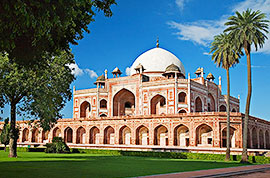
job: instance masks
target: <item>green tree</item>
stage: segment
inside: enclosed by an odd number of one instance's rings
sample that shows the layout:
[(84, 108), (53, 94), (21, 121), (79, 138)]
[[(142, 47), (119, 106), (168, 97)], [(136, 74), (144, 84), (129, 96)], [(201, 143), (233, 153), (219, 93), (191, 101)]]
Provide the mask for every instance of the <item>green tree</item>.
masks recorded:
[(226, 156), (225, 160), (228, 161), (230, 160), (230, 76), (229, 69), (239, 62), (239, 59), (242, 54), (241, 51), (239, 52), (232, 42), (232, 40), (228, 34), (224, 33), (221, 34), (214, 37), (214, 40), (211, 45), (211, 49), (210, 53), (214, 53), (212, 55), (212, 60), (216, 63), (218, 67), (222, 67), (226, 70), (227, 80), (227, 95), (226, 99), (227, 107), (227, 133), (226, 148), (227, 146), (226, 152)]
[(9, 123), (9, 118), (7, 118), (6, 120), (5, 118), (4, 124), (0, 137), (0, 141), (3, 145), (4, 143), (4, 150), (6, 153), (6, 145), (10, 144), (9, 143), (9, 135), (10, 127), (8, 121)]
[(2, 54), (0, 62), (0, 100), (5, 104), (9, 104), (11, 109), (10, 114), (10, 151), (9, 156), (14, 157), (18, 156), (16, 152), (18, 135), (15, 128), (16, 122), (16, 114), (20, 114), (25, 117), (27, 116), (33, 119), (40, 119), (38, 124), (46, 130), (49, 130), (57, 120), (57, 119), (61, 117), (60, 111), (64, 106), (67, 100), (70, 100), (72, 95), (70, 85), (74, 78), (71, 70), (67, 65), (74, 63), (73, 55), (70, 53), (62, 52), (56, 56), (51, 56), (48, 54), (44, 55), (42, 60), (46, 61), (41, 64), (32, 66), (31, 68), (22, 66), (10, 59), (9, 59), (7, 54)]
[(111, 5), (115, 4), (115, 0), (1, 0), (0, 7), (0, 52), (7, 52), (10, 59), (14, 59), (17, 63), (24, 64), (28, 64), (40, 61), (46, 52), (53, 53), (64, 50), (69, 51), (69, 44), (76, 45), (78, 40), (83, 39), (83, 33), (85, 32), (89, 33), (88, 25), (94, 21), (95, 12), (102, 11), (107, 17), (112, 16)]
[(260, 11), (253, 11), (250, 9), (245, 10), (242, 14), (237, 11), (235, 16), (228, 17), (228, 21), (224, 24), (229, 27), (223, 31), (225, 32), (229, 32), (232, 37), (233, 37), (235, 46), (237, 46), (240, 50), (244, 49), (245, 54), (247, 57), (247, 72), (248, 88), (248, 92), (246, 102), (243, 138), (243, 145), (242, 158), (241, 162), (248, 162), (247, 153), (247, 137), (249, 117), (250, 105), (251, 95), (252, 91), (251, 72), (251, 46), (254, 45), (256, 52), (258, 48), (262, 48), (264, 44), (267, 37), (264, 33), (268, 33), (268, 26), (269, 20), (266, 19), (266, 15)]

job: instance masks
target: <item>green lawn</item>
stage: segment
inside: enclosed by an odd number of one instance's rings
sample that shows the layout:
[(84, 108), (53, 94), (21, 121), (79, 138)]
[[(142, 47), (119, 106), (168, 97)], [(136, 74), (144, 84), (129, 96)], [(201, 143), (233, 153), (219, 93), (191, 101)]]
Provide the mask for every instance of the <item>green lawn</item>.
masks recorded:
[(160, 158), (138, 157), (115, 156), (96, 154), (48, 154), (44, 153), (22, 152), (18, 152), (18, 158), (7, 158), (8, 153), (0, 151), (0, 177), (8, 178), (12, 177), (16, 178), (21, 177), (44, 177), (48, 178), (57, 177), (92, 177), (130, 177), (146, 175), (167, 173), (187, 171), (206, 169), (220, 168), (238, 166), (242, 165), (234, 161), (229, 163), (218, 161), (201, 161), (191, 160), (169, 159)]

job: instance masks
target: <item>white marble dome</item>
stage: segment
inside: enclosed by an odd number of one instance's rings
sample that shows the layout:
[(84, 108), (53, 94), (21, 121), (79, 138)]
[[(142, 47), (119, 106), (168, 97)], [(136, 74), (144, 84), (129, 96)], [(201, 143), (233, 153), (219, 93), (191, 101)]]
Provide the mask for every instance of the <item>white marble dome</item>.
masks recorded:
[(182, 73), (185, 75), (185, 71), (184, 67), (182, 63), (175, 55), (168, 51), (159, 47), (155, 48), (154, 48), (147, 51), (142, 54), (135, 60), (130, 69), (130, 75), (132, 75), (136, 73), (135, 69), (140, 63), (145, 69), (144, 73), (145, 72), (154, 72), (152, 73), (164, 72), (167, 67), (172, 64), (178, 66)]

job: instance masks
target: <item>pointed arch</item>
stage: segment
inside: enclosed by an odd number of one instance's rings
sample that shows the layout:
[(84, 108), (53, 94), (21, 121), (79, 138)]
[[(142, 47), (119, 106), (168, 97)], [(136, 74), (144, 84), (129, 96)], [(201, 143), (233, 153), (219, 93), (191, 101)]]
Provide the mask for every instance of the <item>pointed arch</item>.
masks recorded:
[(45, 131), (44, 129), (42, 132), (42, 142), (44, 143), (48, 143), (49, 139), (49, 130)]
[(219, 110), (219, 112), (226, 112), (226, 106), (224, 105), (220, 105)]
[(198, 96), (195, 100), (195, 112), (203, 112), (203, 106), (201, 98)]
[(67, 143), (72, 143), (73, 141), (73, 132), (72, 128), (68, 127), (64, 130), (64, 141)]
[(119, 144), (121, 144), (130, 145), (131, 143), (131, 129), (127, 126), (125, 125), (121, 127), (119, 131)]
[(85, 128), (83, 128), (82, 126), (78, 128), (76, 132), (76, 143), (79, 144), (85, 144), (86, 142), (86, 132)]
[(100, 130), (95, 126), (91, 128), (90, 131), (90, 135), (89, 140), (90, 138), (89, 143), (92, 144), (99, 144), (100, 142)]
[(261, 128), (259, 131), (259, 148), (262, 149), (264, 148), (264, 134)]
[(168, 144), (168, 131), (167, 127), (164, 126), (164, 125), (161, 125), (157, 126), (154, 130), (154, 145), (167, 146)]
[(257, 131), (256, 127), (255, 126), (252, 130), (252, 148), (258, 148), (258, 144)]
[(185, 92), (180, 92), (178, 95), (178, 102), (181, 103), (187, 103), (187, 96)]
[(31, 142), (33, 142), (37, 143), (38, 141), (38, 136), (39, 132), (37, 128), (34, 128), (32, 131), (32, 135)]
[(150, 102), (151, 104), (151, 114), (159, 114), (157, 115), (164, 113), (165, 115), (166, 111), (166, 98), (163, 96), (159, 94), (156, 95), (152, 98)]
[[(234, 127), (230, 127), (230, 147), (234, 148), (237, 147), (239, 146), (237, 145), (236, 144), (236, 129)], [(222, 140), (221, 138), (222, 143), (221, 145), (222, 147), (226, 147), (227, 145), (227, 127), (225, 127), (224, 129), (223, 127), (222, 134)]]
[(107, 126), (104, 130), (104, 144), (114, 144), (115, 142), (115, 131), (113, 127), (109, 126)]
[(269, 132), (267, 129), (265, 132), (266, 148), (266, 149), (270, 149), (270, 137)]
[(185, 147), (189, 146), (189, 128), (186, 126), (182, 124), (179, 125), (174, 128), (174, 145), (177, 146)]
[(28, 142), (29, 140), (29, 130), (30, 129), (26, 128), (23, 130), (22, 137), (22, 142)]
[(53, 138), (56, 137), (61, 137), (61, 130), (57, 127), (53, 129)]
[(89, 102), (88, 101), (84, 101), (80, 106), (80, 118), (84, 118), (88, 117), (91, 110), (91, 106)]
[(203, 124), (199, 125), (196, 129), (196, 145), (199, 146), (212, 146), (213, 144), (213, 131), (212, 127), (206, 124)]
[(149, 130), (146, 126), (143, 125), (139, 126), (136, 130), (136, 145), (149, 145)]
[(130, 115), (134, 115), (135, 113), (135, 95), (130, 91), (124, 88), (123, 88), (114, 95), (113, 100), (113, 116), (119, 116)]
[(182, 109), (177, 112), (179, 113), (186, 113), (188, 112), (184, 109)]
[(100, 102), (100, 108), (103, 109), (107, 109), (107, 100), (103, 99), (101, 99)]
[(210, 92), (208, 95), (208, 105), (209, 103), (208, 108), (208, 112), (215, 112), (216, 111), (215, 107), (216, 108), (215, 104), (215, 100), (212, 94)]

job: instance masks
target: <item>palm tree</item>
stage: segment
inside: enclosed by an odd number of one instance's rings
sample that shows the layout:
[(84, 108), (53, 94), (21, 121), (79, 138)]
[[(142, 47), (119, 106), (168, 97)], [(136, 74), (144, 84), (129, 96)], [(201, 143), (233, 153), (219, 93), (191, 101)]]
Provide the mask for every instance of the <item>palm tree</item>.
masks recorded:
[(211, 49), (210, 53), (214, 53), (212, 55), (212, 60), (216, 63), (218, 67), (222, 67), (226, 70), (227, 78), (227, 95), (226, 99), (227, 107), (227, 131), (226, 148), (227, 146), (226, 152), (226, 156), (225, 161), (229, 161), (230, 159), (230, 76), (229, 69), (239, 62), (240, 55), (242, 54), (240, 50), (240, 52), (235, 48), (229, 35), (225, 33), (220, 34), (214, 37), (214, 40), (211, 45)]
[(251, 11), (251, 9), (248, 9), (241, 14), (237, 11), (235, 16), (232, 16), (227, 19), (230, 20), (224, 24), (229, 27), (223, 31), (228, 33), (234, 38), (234, 42), (237, 47), (240, 50), (244, 49), (245, 54), (247, 57), (247, 66), (248, 88), (248, 92), (246, 101), (245, 116), (244, 124), (243, 141), (243, 145), (242, 158), (241, 162), (248, 162), (247, 151), (247, 139), (248, 125), (250, 105), (251, 95), (252, 90), (251, 77), (251, 59), (250, 55), (251, 51), (251, 46), (254, 45), (257, 52), (258, 47), (262, 48), (264, 44), (267, 37), (264, 33), (268, 33), (268, 20), (266, 20), (266, 15), (259, 10), (255, 11)]

